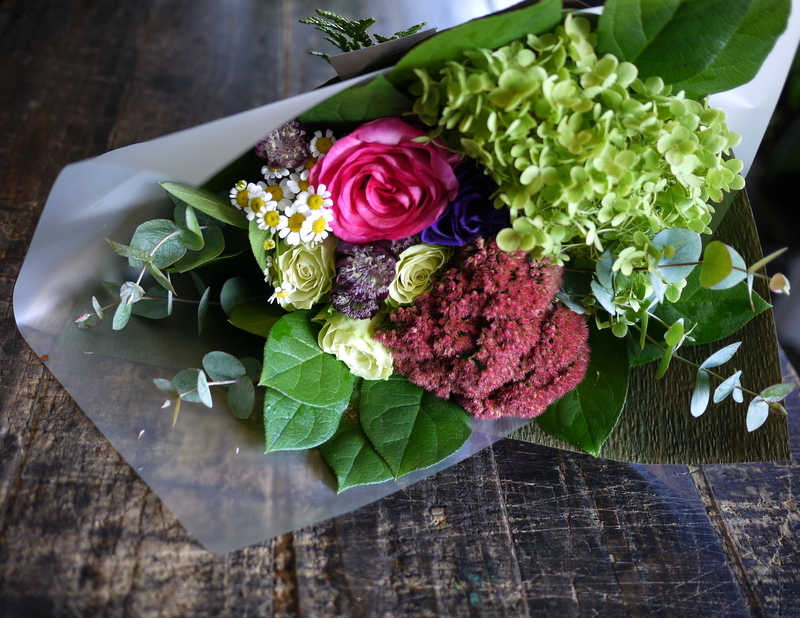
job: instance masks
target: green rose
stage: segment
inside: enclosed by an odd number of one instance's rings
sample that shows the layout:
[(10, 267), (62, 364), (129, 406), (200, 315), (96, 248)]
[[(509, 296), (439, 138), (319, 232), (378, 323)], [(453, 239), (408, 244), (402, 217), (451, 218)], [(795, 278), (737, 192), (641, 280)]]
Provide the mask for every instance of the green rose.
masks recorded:
[(313, 319), (324, 323), (318, 337), (318, 342), (322, 350), (333, 355), (346, 364), (354, 375), (370, 380), (386, 380), (393, 374), (393, 364), (392, 357), (388, 349), (373, 338), (379, 318), (356, 320), (329, 308), (324, 310)]
[(336, 239), (330, 235), (326, 240), (313, 246), (309, 246), (303, 243), (295, 246), (287, 247), (277, 258), (277, 266), (280, 273), (282, 282), (291, 286), (292, 291), (290, 295), (284, 299), (278, 299), (281, 305), (289, 309), (307, 309), (320, 300), (322, 296), (331, 290), (335, 272), (335, 255)]
[(389, 297), (386, 301), (393, 306), (411, 304), (419, 296), (432, 288), (431, 277), (443, 267), (452, 255), (452, 249), (446, 246), (431, 244), (418, 244), (410, 247), (401, 253), (396, 265), (396, 275), (389, 287)]

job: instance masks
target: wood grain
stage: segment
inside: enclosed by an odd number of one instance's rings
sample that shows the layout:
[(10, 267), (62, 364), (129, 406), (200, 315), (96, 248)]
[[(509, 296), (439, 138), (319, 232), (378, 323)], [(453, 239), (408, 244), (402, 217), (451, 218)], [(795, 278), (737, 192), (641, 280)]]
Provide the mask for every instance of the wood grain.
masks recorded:
[[(90, 2), (0, 1), (0, 294), (0, 616), (297, 616), (301, 615), (386, 616), (674, 615), (749, 616), (800, 614), (796, 463), (655, 468), (601, 460), (507, 439), (454, 467), (361, 509), (223, 556), (212, 554), (199, 545), (94, 427), (21, 338), (14, 324), (11, 301), (13, 286), (51, 184), (63, 165), (305, 90), (330, 78), (329, 68), (304, 56), (319, 40), (313, 30), (295, 23), (318, 7), (378, 16), (384, 33), (427, 19), (448, 25), (465, 19), (463, 3), (280, 0)], [(795, 452), (800, 445), (797, 423), (791, 425)], [(789, 414), (800, 413), (795, 397)]]

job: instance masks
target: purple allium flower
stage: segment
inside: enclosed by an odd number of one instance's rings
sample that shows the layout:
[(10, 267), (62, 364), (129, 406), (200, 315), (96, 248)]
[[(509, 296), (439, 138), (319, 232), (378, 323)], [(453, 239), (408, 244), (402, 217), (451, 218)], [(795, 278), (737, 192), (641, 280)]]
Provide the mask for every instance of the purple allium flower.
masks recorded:
[(589, 362), (588, 331), (584, 318), (556, 302), (554, 296), (561, 282), (562, 269), (545, 262), (532, 260), (525, 252), (507, 253), (480, 238), (475, 244), (460, 249), (431, 291), (417, 298), (413, 305), (400, 308), (391, 315), (391, 325), (374, 337), (391, 349), (396, 370), (414, 383), (442, 398), (452, 397), (476, 418), (497, 418), (503, 416), (533, 417), (542, 413), (550, 403), (577, 386), (583, 378)]
[(299, 121), (293, 120), (265, 136), (256, 146), (256, 154), (261, 158), (267, 160), (269, 166), (275, 168), (295, 168), (303, 164), (309, 156), (309, 147), (305, 128)]
[(355, 319), (366, 319), (374, 317), (382, 307), (389, 293), (389, 286), (395, 275), (396, 258), (390, 250), (387, 243), (381, 242), (358, 244), (340, 241), (337, 250), (342, 256), (337, 261), (337, 275), (330, 297), (331, 304), (339, 312)]
[(474, 162), (470, 160), (456, 167), (456, 176), (459, 183), (459, 190), (457, 196), (440, 218), (429, 227), (422, 231), (422, 240), (427, 243), (454, 246), (466, 245), (480, 237), (490, 237), (510, 225), (509, 214), (507, 208), (495, 209), (490, 198), (491, 194), (497, 190), (498, 186), (492, 178), (482, 172)]

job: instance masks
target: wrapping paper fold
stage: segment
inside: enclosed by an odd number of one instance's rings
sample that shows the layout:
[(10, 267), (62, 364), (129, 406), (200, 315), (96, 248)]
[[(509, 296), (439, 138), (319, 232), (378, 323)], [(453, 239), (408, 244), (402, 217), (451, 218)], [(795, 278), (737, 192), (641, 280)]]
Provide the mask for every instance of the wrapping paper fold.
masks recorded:
[[(252, 349), (254, 341), (222, 322), (197, 337), (193, 310), (176, 309), (174, 316), (162, 321), (133, 320), (125, 331), (112, 332), (109, 323), (91, 331), (77, 331), (72, 322), (104, 280), (125, 281), (127, 265), (108, 247), (103, 238), (126, 242), (139, 223), (172, 211), (159, 182), (171, 181), (198, 186), (252, 147), (258, 138), (341, 90), (371, 79), (370, 74), (72, 165), (63, 170), (52, 189), (15, 288), (14, 309), (20, 331), (37, 354), (49, 358), (46, 365), (108, 439), (198, 540), (214, 552), (227, 552), (362, 506), (456, 463), (524, 425), (528, 421), (475, 422), (473, 437), (458, 454), (427, 470), (375, 486), (356, 488), (337, 495), (331, 475), (316, 452), (263, 453), (263, 436), (257, 422), (234, 420), (222, 403), (209, 410), (200, 406), (183, 406), (178, 424), (172, 428), (172, 414), (160, 408), (162, 396), (151, 384), (154, 377), (171, 377), (178, 369), (199, 365), (203, 354), (214, 349)], [(762, 430), (746, 437), (743, 410), (718, 409), (700, 420), (688, 416), (688, 401), (682, 404), (678, 386), (691, 388), (691, 377), (674, 370), (657, 385), (648, 366), (634, 372), (631, 397), (618, 431), (613, 434), (606, 453), (630, 461), (687, 463), (690, 441), (709, 445), (698, 461), (757, 459), (789, 458), (785, 419), (775, 418)], [(788, 30), (754, 83), (712, 101), (728, 112), (732, 129), (745, 135), (738, 157), (749, 167), (786, 75), (800, 29), (796, 10)], [(771, 313), (754, 320), (745, 331), (745, 374), (756, 381), (781, 379)], [(741, 195), (720, 230), (750, 261), (760, 249), (747, 202)], [(531, 426), (517, 437), (561, 446)], [(752, 449), (741, 447), (740, 441), (752, 442)]]

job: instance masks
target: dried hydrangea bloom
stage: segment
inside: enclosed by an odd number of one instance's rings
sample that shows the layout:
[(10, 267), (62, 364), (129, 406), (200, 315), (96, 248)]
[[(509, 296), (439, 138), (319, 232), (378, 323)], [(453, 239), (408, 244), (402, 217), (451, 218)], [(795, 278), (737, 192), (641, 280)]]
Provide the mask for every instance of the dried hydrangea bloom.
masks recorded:
[(583, 317), (553, 300), (561, 280), (560, 267), (533, 260), (523, 252), (507, 253), (480, 239), (475, 245), (460, 249), (431, 292), (420, 296), (412, 306), (400, 308), (391, 315), (391, 325), (375, 337), (392, 350), (396, 372), (403, 374), (412, 382), (443, 398), (451, 397), (477, 418), (497, 418), (503, 416), (533, 417), (542, 413), (550, 403), (577, 386), (583, 378), (589, 360), (588, 331)]

